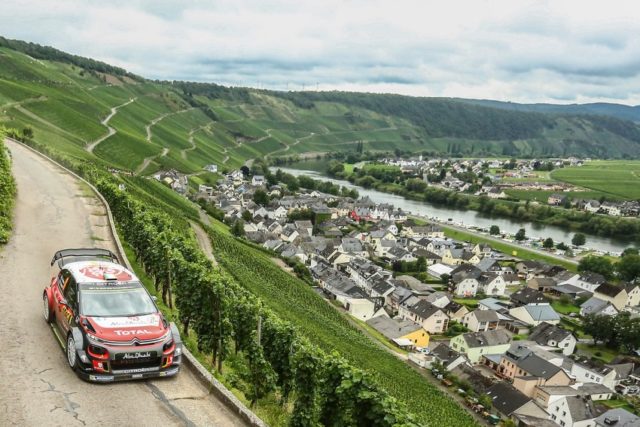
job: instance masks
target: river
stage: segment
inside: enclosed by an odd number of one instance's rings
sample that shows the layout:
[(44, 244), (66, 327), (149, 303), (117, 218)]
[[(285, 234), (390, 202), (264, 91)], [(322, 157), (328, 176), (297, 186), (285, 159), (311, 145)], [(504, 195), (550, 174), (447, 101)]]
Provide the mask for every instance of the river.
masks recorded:
[[(274, 172), (278, 169), (295, 176), (305, 175), (317, 179), (334, 183), (358, 191), (361, 197), (367, 196), (376, 203), (390, 203), (406, 212), (416, 215), (429, 218), (436, 218), (440, 221), (445, 222), (449, 221), (455, 224), (470, 225), (488, 229), (493, 225), (499, 226), (501, 231), (514, 234), (521, 228), (525, 228), (527, 237), (544, 239), (550, 237), (557, 243), (561, 242), (570, 243), (574, 233), (555, 226), (531, 222), (523, 222), (506, 218), (494, 217), (489, 217), (473, 210), (461, 210), (439, 205), (435, 205), (428, 202), (412, 200), (396, 195), (354, 185), (348, 181), (331, 178), (317, 171), (278, 167), (273, 167), (270, 169)], [(584, 233), (586, 237), (586, 247), (603, 252), (619, 253), (629, 246), (634, 246), (631, 242)]]

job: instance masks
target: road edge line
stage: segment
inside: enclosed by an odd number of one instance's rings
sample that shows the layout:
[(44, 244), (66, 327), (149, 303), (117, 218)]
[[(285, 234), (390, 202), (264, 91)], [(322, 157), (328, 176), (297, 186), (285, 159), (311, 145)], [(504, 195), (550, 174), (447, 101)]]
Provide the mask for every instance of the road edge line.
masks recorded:
[[(260, 427), (267, 427), (268, 425), (256, 415), (252, 412), (229, 390), (210, 373), (184, 345), (183, 347), (183, 354), (187, 366), (199, 381), (204, 385), (229, 409), (238, 415), (251, 426)], [(106, 208), (110, 231), (122, 261), (129, 270), (133, 271), (132, 267), (125, 253), (120, 241), (109, 205), (102, 195), (95, 186), (77, 174), (55, 160), (24, 143), (11, 138), (6, 137), (6, 139), (28, 149), (48, 161), (52, 163), (75, 178), (88, 185)]]

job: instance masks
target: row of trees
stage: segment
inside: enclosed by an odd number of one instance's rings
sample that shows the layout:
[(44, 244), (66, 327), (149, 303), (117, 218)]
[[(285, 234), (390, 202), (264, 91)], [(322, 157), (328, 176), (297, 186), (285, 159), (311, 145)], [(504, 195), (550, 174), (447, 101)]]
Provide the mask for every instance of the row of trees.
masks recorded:
[(242, 383), (240, 387), (253, 405), (276, 389), (283, 405), (294, 399), (291, 426), (328, 425), (413, 425), (413, 421), (397, 401), (378, 387), (367, 373), (352, 366), (337, 354), (326, 354), (303, 338), (290, 323), (281, 320), (248, 291), (208, 261), (191, 238), (175, 227), (169, 216), (149, 208), (118, 188), (109, 178), (98, 180), (97, 186), (107, 200), (126, 239), (133, 248), (138, 261), (153, 281), (165, 304), (178, 310), (178, 319), (186, 335), (190, 331), (196, 332), (198, 348), (211, 356), (212, 363), (220, 373), (224, 366), (223, 362), (231, 352), (241, 353), (246, 361), (245, 369), (239, 370)]
[(15, 198), (16, 190), (15, 182), (11, 173), (11, 162), (7, 151), (3, 141), (3, 129), (0, 129), (0, 244), (5, 244), (8, 240), (12, 224), (12, 215)]
[(592, 272), (601, 274), (607, 279), (618, 278), (618, 279), (630, 282), (640, 278), (640, 256), (637, 248), (630, 248), (625, 250), (619, 260), (614, 265), (608, 257), (590, 256), (585, 257), (579, 262), (578, 269), (581, 272)]
[(591, 335), (595, 344), (602, 343), (611, 348), (623, 348), (628, 354), (640, 348), (640, 318), (631, 318), (630, 313), (626, 312), (622, 312), (614, 316), (609, 316), (592, 314), (585, 316), (583, 323), (583, 328), (585, 333)]

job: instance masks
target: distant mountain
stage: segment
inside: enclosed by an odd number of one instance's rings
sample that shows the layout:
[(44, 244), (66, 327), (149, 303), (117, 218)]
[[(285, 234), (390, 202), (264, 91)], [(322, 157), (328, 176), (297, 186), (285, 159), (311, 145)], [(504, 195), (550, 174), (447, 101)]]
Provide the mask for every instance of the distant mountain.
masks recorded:
[(456, 100), (471, 104), (496, 108), (515, 111), (534, 112), (564, 114), (592, 114), (609, 116), (624, 120), (628, 120), (640, 123), (640, 106), (630, 106), (621, 104), (609, 103), (564, 104), (550, 104), (546, 103), (524, 104), (491, 100), (465, 99), (455, 98)]
[[(99, 61), (74, 55), (49, 47), (0, 37), (0, 125), (21, 129), (28, 126), (34, 130), (36, 140), (77, 157), (147, 174), (163, 169), (175, 169), (192, 174), (211, 162), (227, 169), (236, 168), (253, 158), (357, 151), (418, 153), (427, 155), (537, 157), (577, 156), (599, 158), (640, 158), (640, 108), (611, 104), (593, 104), (558, 106), (547, 104), (528, 105), (491, 101), (344, 92), (284, 92), (228, 87), (215, 84), (174, 81), (152, 81)], [(114, 134), (100, 123), (107, 117)]]

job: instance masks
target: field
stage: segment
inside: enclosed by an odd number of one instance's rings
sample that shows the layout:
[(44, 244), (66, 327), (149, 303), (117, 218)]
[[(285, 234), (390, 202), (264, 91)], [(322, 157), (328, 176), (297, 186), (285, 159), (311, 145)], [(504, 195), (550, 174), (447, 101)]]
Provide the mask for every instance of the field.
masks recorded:
[(579, 167), (570, 167), (556, 170), (551, 173), (552, 178), (579, 186), (597, 191), (609, 197), (628, 199), (640, 199), (640, 161), (590, 161)]

